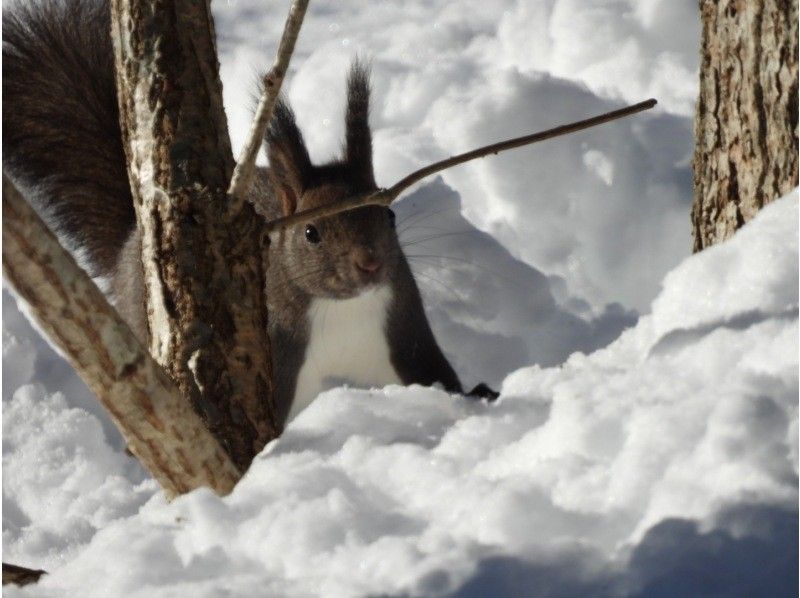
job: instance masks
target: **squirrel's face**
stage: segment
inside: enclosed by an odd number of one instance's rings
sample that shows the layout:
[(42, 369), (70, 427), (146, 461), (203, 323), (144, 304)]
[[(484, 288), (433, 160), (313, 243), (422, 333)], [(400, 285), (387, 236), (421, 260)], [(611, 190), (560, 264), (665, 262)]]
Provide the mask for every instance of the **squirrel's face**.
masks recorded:
[[(322, 218), (289, 228), (279, 234), (272, 249), (286, 270), (291, 282), (310, 295), (333, 298), (350, 298), (375, 285), (382, 284), (392, 277), (402, 254), (394, 227), (393, 213), (385, 207), (367, 206), (358, 209)], [(294, 116), (287, 103), (282, 99), (277, 102), (265, 139), (270, 166), (269, 178), (284, 216), (335, 202), (344, 198), (377, 190), (373, 172), (371, 132), (368, 122), (369, 106), (369, 81), (367, 69), (356, 61), (348, 78), (344, 154), (342, 158), (321, 166), (313, 165)]]
[[(402, 254), (394, 225), (394, 213), (388, 208), (376, 205), (364, 207), (290, 227), (277, 242), (276, 246), (294, 284), (312, 296), (342, 299), (353, 297), (367, 289), (387, 282), (392, 275)], [(298, 203), (298, 212), (340, 200), (350, 195), (347, 186), (329, 184), (303, 192)]]

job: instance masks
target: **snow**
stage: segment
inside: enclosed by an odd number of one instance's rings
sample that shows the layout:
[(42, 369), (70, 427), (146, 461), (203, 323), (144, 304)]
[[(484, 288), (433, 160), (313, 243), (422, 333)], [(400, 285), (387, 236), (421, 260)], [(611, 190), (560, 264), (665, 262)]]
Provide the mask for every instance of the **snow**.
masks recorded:
[(24, 559), (47, 563), (68, 559), (101, 528), (119, 516), (134, 515), (157, 487), (152, 481), (136, 482), (144, 477), (140, 468), (123, 454), (112, 449), (106, 442), (98, 419), (84, 410), (69, 407), (61, 393), (48, 394), (39, 383), (20, 386), (3, 410), (3, 474), (4, 540), (10, 533), (15, 538), (13, 547), (6, 547), (6, 558), (14, 562), (13, 554), (24, 553)]
[[(586, 595), (740, 595), (749, 589), (763, 595), (789, 595), (797, 583), (798, 361), (798, 199), (795, 193), (770, 205), (729, 242), (690, 257), (669, 273), (650, 313), (606, 347), (589, 354), (576, 352), (558, 367), (525, 366), (506, 376), (497, 404), (470, 401), (418, 386), (365, 390), (339, 388), (324, 393), (261, 453), (233, 493), (224, 499), (202, 489), (168, 504), (119, 449), (108, 445), (96, 416), (26, 380), (4, 405), (4, 558), (52, 571), (37, 585), (8, 595), (65, 596), (370, 595)], [(4, 358), (6, 371), (33, 372), (43, 342), (19, 335)], [(17, 324), (6, 312), (6, 326)]]
[(637, 314), (614, 302), (594, 311), (584, 300), (570, 296), (563, 279), (555, 275), (549, 276), (515, 258), (491, 235), (475, 229), (461, 214), (461, 203), (458, 195), (439, 179), (396, 203), (397, 228), (403, 248), (421, 288), (430, 321), (437, 338), (468, 388), (482, 381), (498, 386), (509, 371), (533, 363), (548, 366), (560, 364), (574, 351), (588, 352), (606, 345), (637, 320)]
[[(557, 596), (794, 595), (797, 587), (798, 413), (798, 192), (765, 208), (730, 241), (690, 257), (691, 121), (696, 90), (699, 28), (694, 0), (479, 0), (360, 3), (311, 3), (286, 86), (314, 158), (321, 161), (340, 150), (345, 71), (358, 52), (372, 60), (374, 97), (372, 116), (378, 183), (388, 185), (427, 161), (655, 96), (658, 109), (587, 132), (464, 165), (420, 184), (394, 206), (402, 242), (421, 288), (433, 330), (467, 388), (483, 380), (503, 391), (497, 404), (474, 403), (430, 388), (336, 389), (324, 393), (263, 451), (234, 492), (222, 499), (202, 489), (168, 504), (136, 461), (125, 454), (123, 441), (87, 388), (26, 320), (9, 291), (3, 290), (3, 561), (49, 571), (37, 586), (3, 590), (8, 596), (343, 596), (360, 595)], [(237, 150), (248, 128), (255, 76), (273, 57), (287, 5), (286, 0), (230, 0), (214, 4), (230, 129)]]

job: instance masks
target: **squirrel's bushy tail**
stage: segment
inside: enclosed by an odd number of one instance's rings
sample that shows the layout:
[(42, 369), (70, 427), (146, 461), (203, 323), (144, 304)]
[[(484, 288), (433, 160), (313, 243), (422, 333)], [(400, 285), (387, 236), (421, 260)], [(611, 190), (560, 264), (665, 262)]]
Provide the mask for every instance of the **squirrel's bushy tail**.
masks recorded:
[(112, 272), (119, 250), (136, 223), (120, 132), (114, 73), (114, 59), (109, 30), (109, 8), (107, 0), (34, 0), (29, 4), (19, 3), (3, 11), (2, 92), (2, 136), (4, 168), (51, 226), (86, 253), (94, 276)]

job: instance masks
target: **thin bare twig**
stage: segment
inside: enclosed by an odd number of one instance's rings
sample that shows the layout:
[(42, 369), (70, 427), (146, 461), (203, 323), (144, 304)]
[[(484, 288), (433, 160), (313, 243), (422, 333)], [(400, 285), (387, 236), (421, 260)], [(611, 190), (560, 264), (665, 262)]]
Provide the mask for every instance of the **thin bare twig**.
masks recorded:
[(249, 188), (255, 169), (255, 161), (265, 133), (271, 119), (273, 110), (296, 43), (308, 4), (308, 0), (294, 0), (289, 11), (274, 63), (262, 82), (264, 87), (248, 137), (233, 173), (228, 194), (238, 200), (244, 198)]
[(374, 193), (349, 197), (337, 202), (277, 219), (265, 224), (268, 232), (283, 229), (292, 225), (327, 216), (366, 205), (388, 205), (415, 183), (433, 174), (454, 166), (479, 158), (586, 129), (652, 108), (658, 103), (654, 98), (630, 106), (593, 117), (540, 132), (492, 144), (439, 161), (413, 172), (388, 189), (382, 189)]

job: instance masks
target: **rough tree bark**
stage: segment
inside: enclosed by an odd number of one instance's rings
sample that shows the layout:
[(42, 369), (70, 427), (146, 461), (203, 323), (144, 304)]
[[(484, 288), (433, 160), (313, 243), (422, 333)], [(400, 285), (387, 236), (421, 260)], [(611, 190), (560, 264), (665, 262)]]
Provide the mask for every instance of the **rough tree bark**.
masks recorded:
[(786, 193), (798, 184), (798, 0), (700, 0), (702, 24), (702, 58), (700, 70), (700, 90), (695, 119), (694, 196), (692, 218), (695, 252), (728, 238), (766, 204)]
[(5, 277), (28, 304), (38, 323), (60, 348), (111, 416), (132, 451), (171, 497), (206, 485), (220, 494), (228, 494), (239, 478), (239, 472), (229, 457), (160, 366), (156, 363), (87, 274), (81, 269), (9, 180), (4, 177), (2, 198), (3, 218), (3, 269)]
[(213, 25), (207, 0), (112, 0), (112, 29), (123, 135), (142, 246), (151, 354), (165, 367), (242, 471), (267, 441), (279, 435), (272, 394), (272, 381), (264, 288), (268, 238), (251, 205), (240, 198), (232, 199), (225, 194), (234, 166), (223, 108)]

